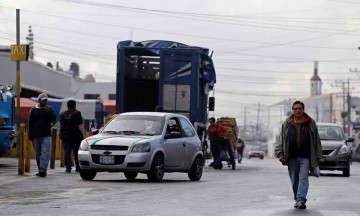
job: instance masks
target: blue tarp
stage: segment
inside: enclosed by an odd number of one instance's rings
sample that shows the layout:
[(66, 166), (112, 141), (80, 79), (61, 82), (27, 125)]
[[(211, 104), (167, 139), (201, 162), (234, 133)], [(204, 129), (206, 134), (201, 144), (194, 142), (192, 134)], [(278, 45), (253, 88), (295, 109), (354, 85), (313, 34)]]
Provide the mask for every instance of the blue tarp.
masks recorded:
[[(216, 76), (214, 64), (209, 53), (209, 49), (200, 47), (186, 45), (181, 43), (172, 41), (154, 40), (147, 41), (135, 42), (131, 40), (121, 41), (118, 44), (118, 49), (126, 47), (131, 47), (146, 48), (148, 49), (143, 49), (143, 55), (147, 55), (149, 52), (153, 55), (160, 55), (160, 50), (163, 49), (179, 48), (184, 49), (188, 48), (191, 49), (198, 49), (202, 52), (201, 61), (201, 67), (204, 73), (203, 79), (207, 81), (206, 82), (205, 91), (207, 92), (213, 89), (214, 85), (216, 82)], [(136, 52), (139, 53), (139, 51)]]

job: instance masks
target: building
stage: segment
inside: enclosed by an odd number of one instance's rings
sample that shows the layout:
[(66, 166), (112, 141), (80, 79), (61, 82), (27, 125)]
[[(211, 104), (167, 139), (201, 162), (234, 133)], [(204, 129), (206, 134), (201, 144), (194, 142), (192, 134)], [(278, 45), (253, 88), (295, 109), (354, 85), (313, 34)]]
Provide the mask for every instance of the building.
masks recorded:
[(314, 65), (314, 74), (310, 81), (310, 88), (311, 86), (310, 92), (310, 96), (316, 96), (321, 95), (322, 86), (322, 82), (319, 76), (318, 75), (318, 62), (316, 61)]

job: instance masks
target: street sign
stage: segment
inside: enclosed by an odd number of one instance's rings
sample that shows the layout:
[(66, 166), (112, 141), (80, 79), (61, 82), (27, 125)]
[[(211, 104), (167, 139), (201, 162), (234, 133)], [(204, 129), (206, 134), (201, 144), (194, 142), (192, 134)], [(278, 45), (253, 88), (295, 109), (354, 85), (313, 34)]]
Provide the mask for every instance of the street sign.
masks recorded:
[(10, 57), (11, 61), (26, 61), (28, 60), (29, 52), (29, 45), (25, 44), (21, 44), (17, 45), (11, 45), (11, 53)]

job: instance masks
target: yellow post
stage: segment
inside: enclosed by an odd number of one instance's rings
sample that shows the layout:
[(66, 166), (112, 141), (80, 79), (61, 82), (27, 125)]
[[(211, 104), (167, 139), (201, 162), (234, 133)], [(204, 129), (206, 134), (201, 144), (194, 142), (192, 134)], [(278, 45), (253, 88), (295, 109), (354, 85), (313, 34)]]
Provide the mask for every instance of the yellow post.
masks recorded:
[(64, 153), (63, 146), (63, 142), (64, 141), (60, 140), (60, 146), (59, 144), (60, 148), (60, 167), (64, 167), (65, 166), (64, 161)]
[(22, 127), (20, 127), (20, 131), (19, 135), (20, 137), (19, 148), (18, 165), (18, 173), (19, 175), (23, 175), (24, 173), (24, 156), (23, 158), (24, 154), (24, 128)]
[(53, 129), (52, 132), (51, 148), (50, 161), (50, 169), (54, 169), (55, 167), (55, 160), (56, 146), (56, 142), (57, 130), (55, 129)]
[(25, 131), (24, 143), (25, 147), (25, 172), (30, 172), (30, 160), (31, 148), (30, 141), (28, 137), (28, 129), (26, 130)]

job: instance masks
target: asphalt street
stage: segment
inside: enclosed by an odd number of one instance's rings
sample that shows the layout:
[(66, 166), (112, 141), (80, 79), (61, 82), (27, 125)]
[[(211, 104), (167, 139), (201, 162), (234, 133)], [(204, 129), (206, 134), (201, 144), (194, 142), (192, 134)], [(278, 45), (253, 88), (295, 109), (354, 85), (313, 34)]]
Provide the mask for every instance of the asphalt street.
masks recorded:
[(324, 173), (320, 178), (310, 177), (310, 187), (308, 197), (307, 210), (301, 210), (292, 208), (294, 203), (286, 168), (275, 159), (244, 159), (242, 163), (237, 165), (236, 170), (232, 170), (225, 165), (224, 170), (215, 170), (206, 166), (202, 179), (198, 182), (191, 182), (188, 178), (186, 173), (166, 173), (162, 182), (158, 183), (148, 182), (146, 175), (140, 173), (136, 180), (132, 181), (126, 179), (122, 173), (99, 173), (93, 181), (83, 181), (77, 173), (66, 174), (64, 168), (60, 168), (57, 160), (55, 170), (49, 170), (46, 178), (36, 177), (35, 161), (31, 161), (31, 172), (21, 176), (17, 175), (17, 158), (0, 158), (0, 215), (60, 215), (116, 215), (133, 216), (137, 215), (160, 216), (203, 216), (272, 215), (280, 216), (285, 215), (298, 215), (335, 216), (360, 215), (360, 164), (355, 162), (351, 165), (351, 177), (342, 177), (340, 172), (333, 171)]

